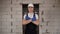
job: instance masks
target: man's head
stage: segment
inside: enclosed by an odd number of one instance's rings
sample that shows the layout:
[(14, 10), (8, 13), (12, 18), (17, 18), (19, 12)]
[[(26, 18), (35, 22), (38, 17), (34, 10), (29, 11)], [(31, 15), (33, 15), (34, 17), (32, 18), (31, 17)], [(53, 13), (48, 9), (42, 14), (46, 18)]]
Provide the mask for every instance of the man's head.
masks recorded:
[(28, 9), (29, 13), (32, 13), (34, 10), (34, 5), (30, 3), (29, 5), (28, 3)]

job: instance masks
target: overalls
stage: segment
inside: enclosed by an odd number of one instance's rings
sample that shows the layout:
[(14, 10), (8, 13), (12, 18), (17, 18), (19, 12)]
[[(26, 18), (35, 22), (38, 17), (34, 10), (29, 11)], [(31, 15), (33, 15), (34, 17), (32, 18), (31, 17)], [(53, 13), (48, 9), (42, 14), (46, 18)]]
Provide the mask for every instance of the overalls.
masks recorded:
[[(25, 34), (37, 34), (36, 29), (37, 25), (36, 25), (31, 22), (27, 24), (26, 25)], [(32, 20), (32, 21), (36, 21), (36, 18), (34, 13)], [(28, 13), (26, 17), (25, 16), (26, 20), (28, 20), (32, 18), (28, 17)]]

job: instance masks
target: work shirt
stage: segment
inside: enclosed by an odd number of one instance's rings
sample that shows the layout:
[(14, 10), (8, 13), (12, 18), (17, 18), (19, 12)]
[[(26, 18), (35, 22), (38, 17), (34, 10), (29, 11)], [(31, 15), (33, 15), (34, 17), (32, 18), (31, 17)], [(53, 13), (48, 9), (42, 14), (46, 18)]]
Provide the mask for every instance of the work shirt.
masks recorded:
[(26, 14), (24, 15), (24, 19), (28, 20), (31, 19), (33, 20), (31, 21), (36, 21), (38, 19), (38, 15), (33, 13), (28, 13), (28, 15)]

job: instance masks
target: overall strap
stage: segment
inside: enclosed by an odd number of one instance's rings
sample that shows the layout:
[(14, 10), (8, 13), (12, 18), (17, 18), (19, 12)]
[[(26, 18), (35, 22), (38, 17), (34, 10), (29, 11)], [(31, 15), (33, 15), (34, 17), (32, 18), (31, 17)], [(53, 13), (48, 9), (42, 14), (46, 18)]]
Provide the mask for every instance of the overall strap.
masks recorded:
[(28, 13), (25, 14), (28, 16)]
[(27, 20), (31, 19), (28, 17), (28, 12), (26, 15), (26, 20)]
[(35, 17), (35, 11), (33, 16)]

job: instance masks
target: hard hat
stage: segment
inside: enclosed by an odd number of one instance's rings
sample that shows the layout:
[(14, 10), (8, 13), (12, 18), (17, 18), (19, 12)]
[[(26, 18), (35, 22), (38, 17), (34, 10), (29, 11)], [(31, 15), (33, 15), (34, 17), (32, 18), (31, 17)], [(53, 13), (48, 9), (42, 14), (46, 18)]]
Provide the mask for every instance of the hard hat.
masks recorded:
[(29, 6), (27, 7), (33, 7), (35, 6), (31, 3), (27, 5)]

